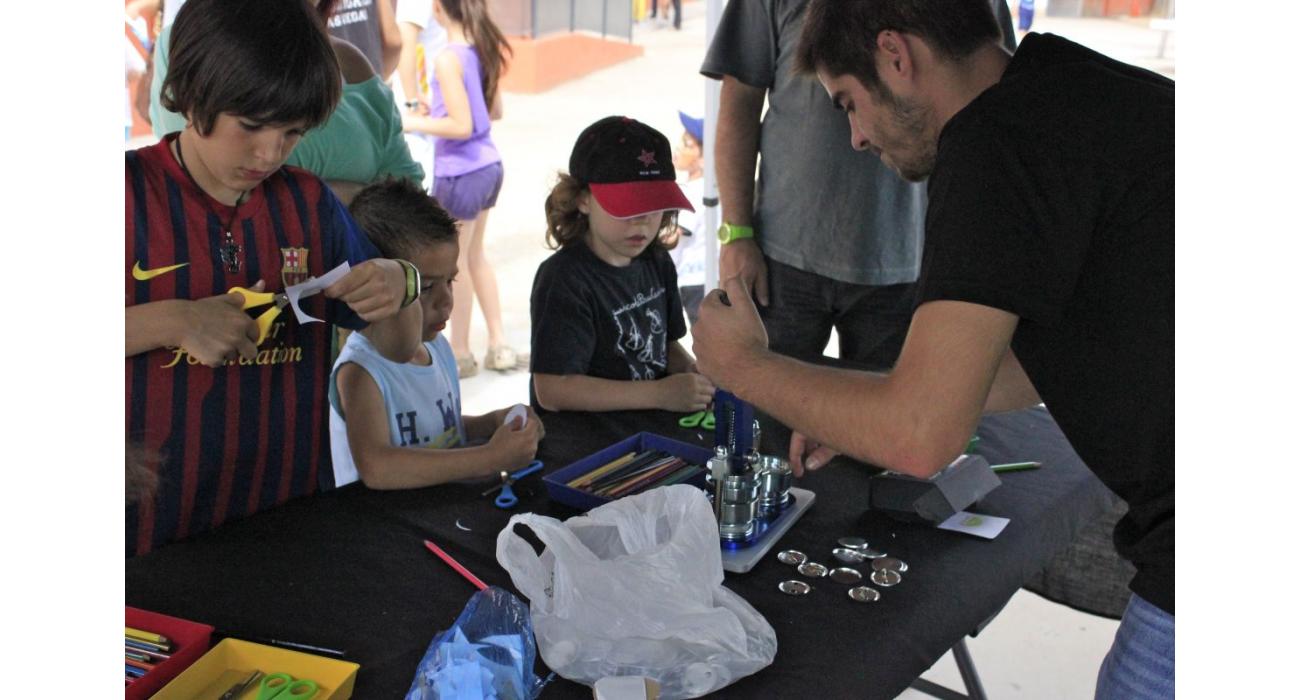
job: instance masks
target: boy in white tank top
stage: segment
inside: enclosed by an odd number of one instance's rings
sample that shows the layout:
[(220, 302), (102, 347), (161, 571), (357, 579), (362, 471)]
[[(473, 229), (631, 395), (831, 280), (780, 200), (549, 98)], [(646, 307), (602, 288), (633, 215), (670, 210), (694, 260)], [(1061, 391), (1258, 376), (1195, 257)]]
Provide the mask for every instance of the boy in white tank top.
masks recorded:
[(358, 480), (375, 489), (417, 488), (453, 481), (496, 475), (499, 471), (523, 468), (534, 458), (544, 426), (530, 408), (522, 428), (517, 420), (504, 424), (509, 406), (481, 416), (462, 416), (458, 375), (449, 342), (441, 334), (453, 307), (452, 282), (457, 273), (458, 246), (454, 221), (432, 197), (407, 181), (391, 180), (371, 185), (357, 195), (350, 207), (353, 217), (379, 249), (411, 261), (421, 272), (419, 303), (423, 314), (422, 341), (415, 355), (407, 363), (396, 363), (379, 356), (362, 331), (350, 334), (334, 366), (329, 387), (331, 448), (336, 487)]

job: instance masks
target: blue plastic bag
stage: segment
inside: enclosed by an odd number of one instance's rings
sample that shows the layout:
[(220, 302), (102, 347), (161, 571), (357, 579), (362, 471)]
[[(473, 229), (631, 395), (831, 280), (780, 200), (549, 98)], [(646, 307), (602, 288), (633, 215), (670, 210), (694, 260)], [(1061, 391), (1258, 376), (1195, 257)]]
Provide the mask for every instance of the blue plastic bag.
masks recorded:
[(436, 635), (421, 661), (406, 700), (449, 700), (453, 699), (524, 700), (536, 697), (543, 686), (533, 672), (536, 650), (529, 608), (509, 592), (497, 587), (490, 587), (474, 594), (451, 628)]

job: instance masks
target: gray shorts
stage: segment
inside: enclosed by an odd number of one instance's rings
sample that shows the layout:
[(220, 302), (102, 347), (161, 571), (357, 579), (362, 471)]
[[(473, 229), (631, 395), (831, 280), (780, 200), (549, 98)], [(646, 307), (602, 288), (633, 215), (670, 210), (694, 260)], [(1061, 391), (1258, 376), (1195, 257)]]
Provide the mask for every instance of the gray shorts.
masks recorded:
[(471, 221), (476, 218), (481, 211), (492, 208), (496, 203), (503, 181), (503, 167), (500, 161), (476, 170), (456, 176), (434, 177), (433, 194), (438, 201), (456, 220)]

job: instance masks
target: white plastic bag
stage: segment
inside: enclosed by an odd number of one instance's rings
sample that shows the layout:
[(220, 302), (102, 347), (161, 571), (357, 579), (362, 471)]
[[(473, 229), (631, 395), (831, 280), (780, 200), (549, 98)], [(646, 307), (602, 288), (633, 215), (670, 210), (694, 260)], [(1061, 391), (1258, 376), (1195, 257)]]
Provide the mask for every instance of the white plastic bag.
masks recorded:
[[(663, 699), (698, 697), (723, 687), (772, 663), (777, 647), (774, 630), (760, 614), (742, 598), (724, 587), (717, 524), (703, 491), (688, 485), (672, 485), (617, 500), (563, 522), (533, 513), (515, 514), (497, 538), (497, 557), (519, 591), (529, 599), (538, 649), (547, 665), (559, 675), (589, 685), (606, 676), (642, 675), (658, 681)], [(540, 555), (513, 530), (516, 523), (528, 526), (547, 547)]]

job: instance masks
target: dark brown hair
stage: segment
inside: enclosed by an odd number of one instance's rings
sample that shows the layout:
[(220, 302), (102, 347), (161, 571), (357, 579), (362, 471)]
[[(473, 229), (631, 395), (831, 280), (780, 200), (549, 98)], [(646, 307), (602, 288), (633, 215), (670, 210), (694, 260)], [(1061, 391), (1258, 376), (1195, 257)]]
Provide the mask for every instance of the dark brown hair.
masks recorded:
[[(578, 197), (589, 189), (569, 174), (561, 172), (554, 187), (547, 197), (544, 205), (547, 223), (546, 242), (548, 248), (555, 250), (583, 240), (590, 229), (589, 217), (578, 209)], [(652, 246), (665, 247), (661, 237), (676, 226), (676, 211), (665, 211)]]
[(457, 242), (456, 221), (435, 199), (414, 183), (405, 179), (390, 178), (367, 186), (357, 194), (348, 208), (356, 222), (369, 237), (384, 257), (408, 259), (425, 247), (438, 243)]
[(485, 0), (437, 0), (450, 18), (463, 26), (478, 56), (482, 69), (481, 73), (482, 87), (486, 105), (490, 111), (496, 96), (500, 77), (504, 70), (507, 56), (513, 56), (513, 50), (505, 37), (496, 24), (490, 18)]
[(801, 35), (796, 51), (796, 71), (807, 75), (822, 70), (833, 76), (852, 75), (865, 87), (876, 92), (882, 85), (875, 63), (876, 42), (880, 33), (889, 30), (911, 34), (922, 38), (930, 48), (942, 57), (952, 61), (959, 61), (990, 42), (999, 43), (1002, 35), (988, 0), (810, 0), (807, 6)]
[(262, 123), (277, 124), (304, 121), (308, 129), (324, 122), (337, 104), (342, 90), (340, 69), (321, 18), (305, 0), (189, 0), (178, 14), (172, 29), (168, 71), (161, 89), (161, 103), (166, 109), (184, 115), (202, 135), (209, 134), (219, 114), (228, 113)]

